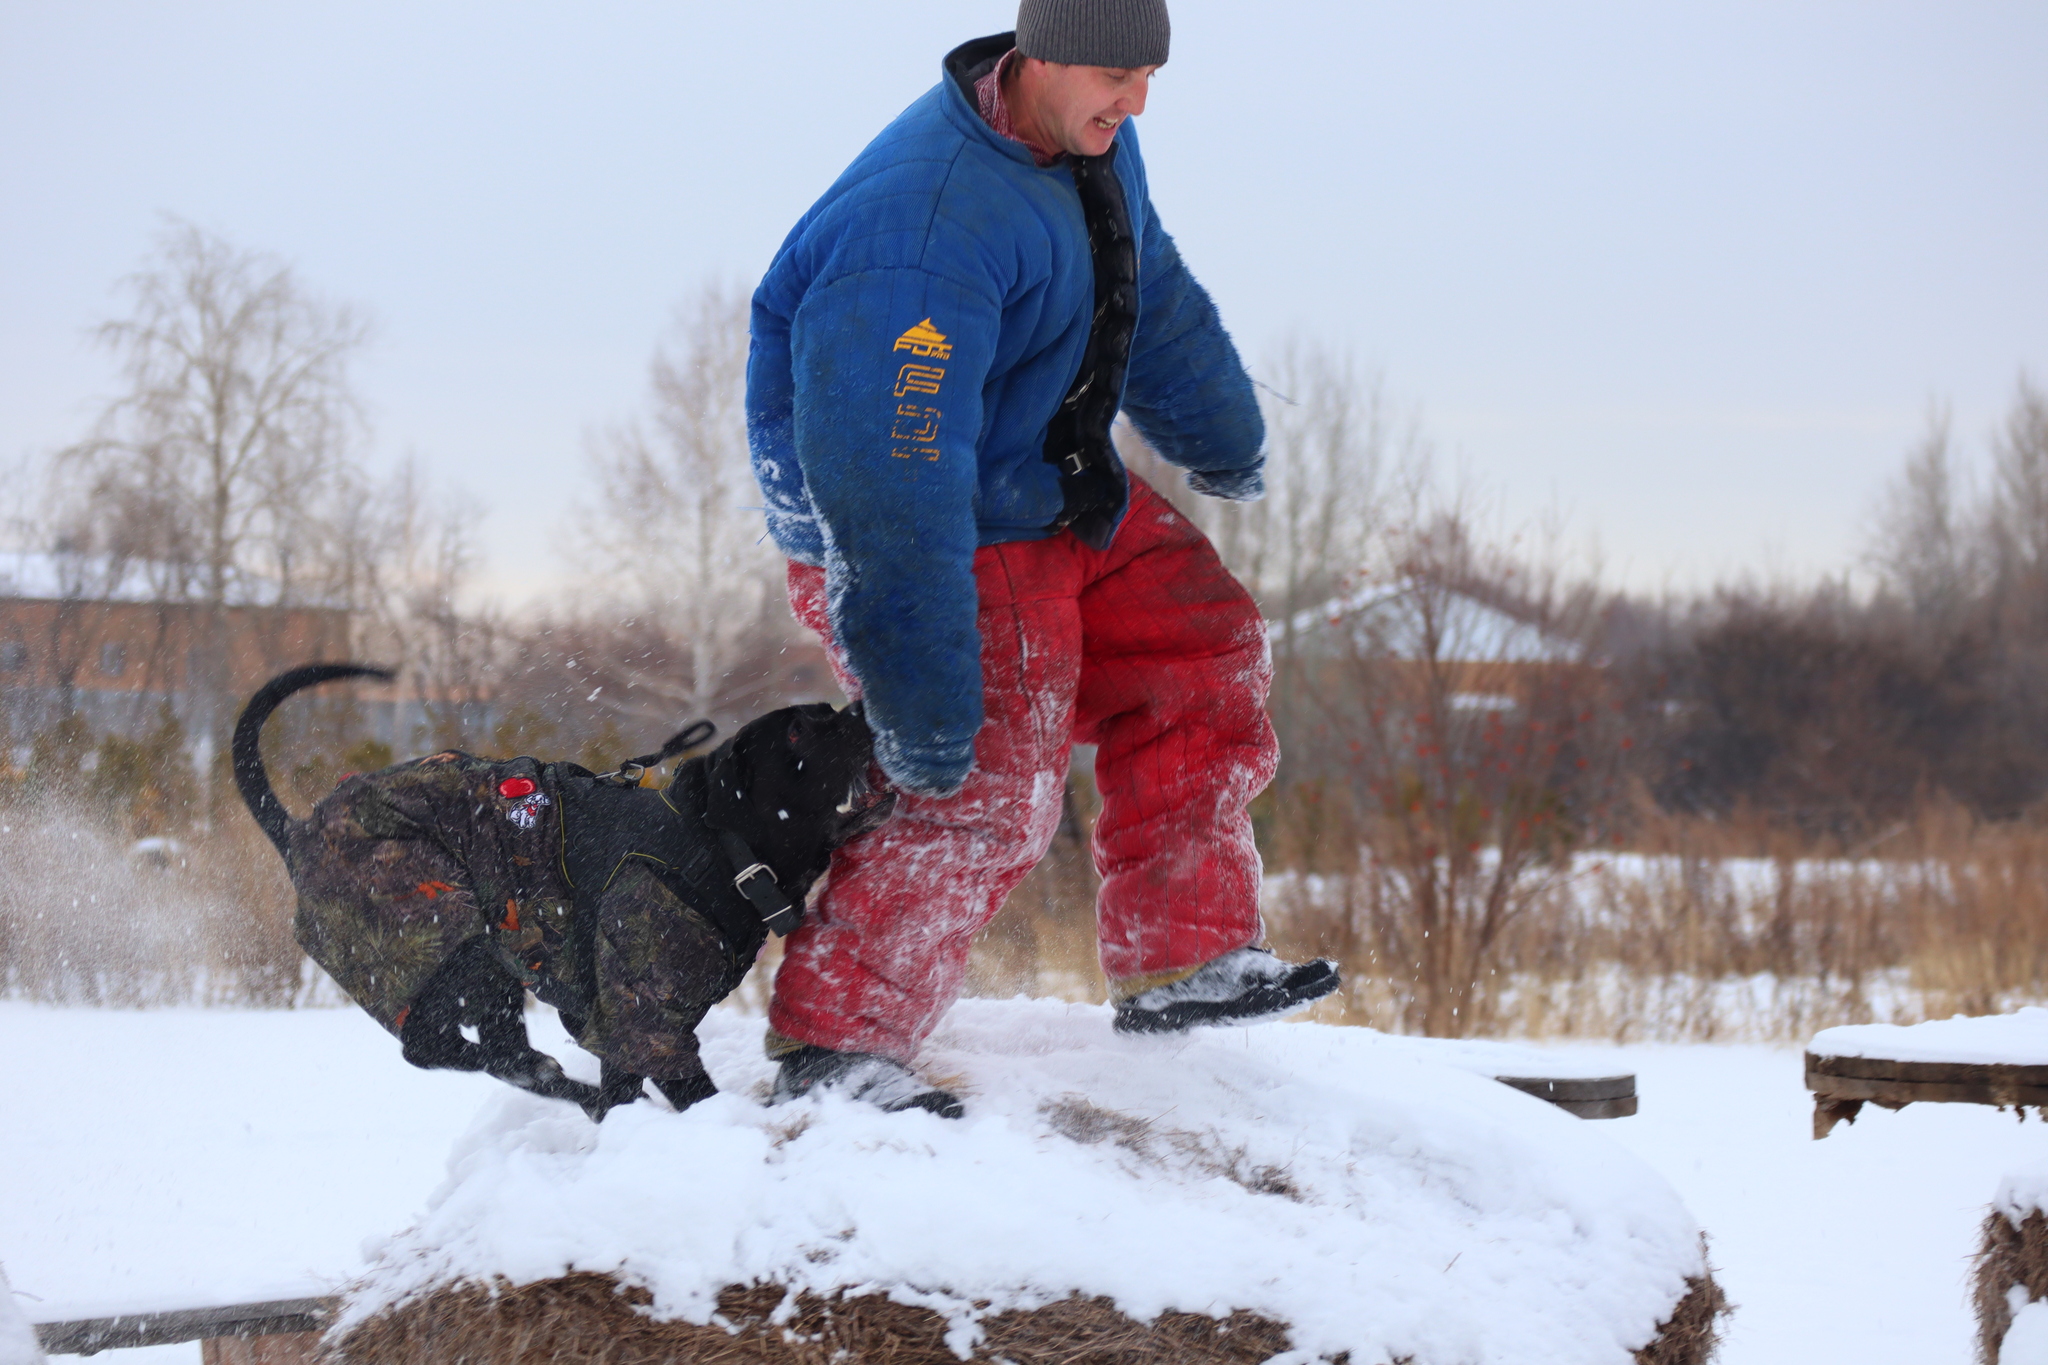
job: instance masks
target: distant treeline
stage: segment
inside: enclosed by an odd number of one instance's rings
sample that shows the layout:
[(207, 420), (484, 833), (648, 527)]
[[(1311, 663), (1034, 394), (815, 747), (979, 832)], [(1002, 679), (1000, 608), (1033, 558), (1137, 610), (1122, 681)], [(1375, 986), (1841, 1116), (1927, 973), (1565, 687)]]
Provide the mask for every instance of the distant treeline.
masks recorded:
[(1613, 684), (1642, 740), (1631, 765), (1662, 808), (1721, 817), (1744, 808), (1846, 844), (1880, 837), (1925, 799), (1943, 798), (1987, 819), (2011, 819), (2037, 809), (2048, 794), (2048, 400), (2024, 382), (1993, 446), (1988, 488), (1973, 493), (1955, 467), (1945, 418), (1938, 418), (1891, 488), (1873, 529), (1866, 558), (1877, 590), (1856, 593), (1841, 583), (1773, 591), (1731, 588), (1678, 604), (1614, 603), (1603, 622), (1602, 646), (1612, 655)]

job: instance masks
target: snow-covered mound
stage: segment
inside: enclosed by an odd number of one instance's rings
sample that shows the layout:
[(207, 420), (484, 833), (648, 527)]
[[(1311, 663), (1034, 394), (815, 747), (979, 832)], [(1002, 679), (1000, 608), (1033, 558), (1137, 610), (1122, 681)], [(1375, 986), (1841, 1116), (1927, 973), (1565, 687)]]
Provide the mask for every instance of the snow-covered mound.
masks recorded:
[(1516, 1077), (1559, 1079), (1585, 1079), (1604, 1078), (1615, 1074), (1611, 1062), (1586, 1058), (1573, 1059), (1531, 1047), (1483, 1039), (1457, 1040), (1383, 1034), (1370, 1030), (1352, 1029), (1373, 1038), (1376, 1051), (1385, 1054), (1409, 1054), (1425, 1062), (1444, 1065), (1489, 1078)]
[(2010, 1014), (1972, 1017), (1962, 1015), (1905, 1026), (1876, 1024), (1843, 1026), (1823, 1030), (1815, 1034), (1807, 1049), (1817, 1056), (1883, 1059), (1913, 1062), (1943, 1062), (1969, 1064), (2048, 1065), (2048, 1008), (2026, 1007)]
[(344, 1326), (406, 1297), (466, 1280), (542, 1281), (574, 1270), (607, 1273), (651, 1291), (655, 1316), (709, 1322), (721, 1287), (763, 1282), (820, 1292), (879, 1292), (944, 1313), (964, 1355), (981, 1314), (1038, 1307), (1072, 1294), (1109, 1296), (1130, 1317), (1149, 1321), (1168, 1308), (1220, 1316), (1241, 1308), (1289, 1325), (1302, 1359), (1349, 1350), (1354, 1360), (1414, 1359), (1421, 1365), (1630, 1361), (1705, 1268), (1700, 1232), (1667, 1184), (1593, 1124), (1372, 1031), (1299, 1024), (1141, 1040), (1114, 1035), (1106, 1008), (1024, 1000), (961, 1002), (926, 1051), (923, 1069), (956, 1085), (969, 1102), (965, 1120), (895, 1114), (832, 1098), (766, 1109), (760, 1021), (717, 1011), (702, 1029), (708, 1065), (724, 1093), (679, 1116), (641, 1102), (592, 1127), (576, 1110), (511, 1091), (490, 1103), (451, 1156), (450, 1175), (418, 1225), (370, 1251), (371, 1269), (346, 1306)]
[(43, 1365), (45, 1358), (39, 1347), (35, 1333), (20, 1309), (6, 1276), (4, 1267), (0, 1267), (0, 1365)]

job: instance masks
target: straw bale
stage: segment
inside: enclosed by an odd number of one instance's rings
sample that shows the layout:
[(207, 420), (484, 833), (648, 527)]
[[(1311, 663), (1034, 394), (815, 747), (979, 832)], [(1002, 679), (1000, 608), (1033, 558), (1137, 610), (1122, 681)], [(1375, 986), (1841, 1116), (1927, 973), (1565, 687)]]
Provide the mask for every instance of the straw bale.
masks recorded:
[[(959, 1365), (945, 1341), (945, 1320), (931, 1309), (898, 1303), (880, 1294), (825, 1298), (805, 1293), (786, 1306), (787, 1291), (777, 1285), (730, 1286), (719, 1295), (720, 1326), (654, 1320), (643, 1313), (650, 1295), (603, 1274), (580, 1273), (521, 1286), (456, 1284), (398, 1304), (326, 1342), (321, 1365), (530, 1365), (570, 1361), (602, 1365)], [(1286, 1326), (1241, 1310), (1223, 1319), (1169, 1311), (1148, 1325), (1126, 1317), (1107, 1298), (1076, 1296), (1030, 1311), (1005, 1311), (982, 1319), (983, 1338), (970, 1359), (978, 1363), (1005, 1360), (1026, 1365), (1255, 1365), (1289, 1348)], [(1714, 1321), (1726, 1304), (1711, 1277), (1696, 1278), (1655, 1341), (1635, 1353), (1637, 1365), (1702, 1365), (1715, 1345)]]
[(2048, 1216), (2040, 1209), (2031, 1210), (2018, 1226), (1995, 1208), (1985, 1219), (1973, 1274), (1973, 1298), (1978, 1324), (1978, 1356), (1983, 1365), (1998, 1365), (2001, 1344), (2013, 1318), (2010, 1294), (2013, 1287), (2023, 1287), (2027, 1301), (2048, 1299)]
[(1712, 1357), (1719, 1343), (1719, 1320), (1731, 1307), (1718, 1284), (1709, 1273), (1687, 1279), (1688, 1292), (1678, 1301), (1670, 1318), (1664, 1321), (1652, 1341), (1634, 1352), (1636, 1365), (1702, 1365)]

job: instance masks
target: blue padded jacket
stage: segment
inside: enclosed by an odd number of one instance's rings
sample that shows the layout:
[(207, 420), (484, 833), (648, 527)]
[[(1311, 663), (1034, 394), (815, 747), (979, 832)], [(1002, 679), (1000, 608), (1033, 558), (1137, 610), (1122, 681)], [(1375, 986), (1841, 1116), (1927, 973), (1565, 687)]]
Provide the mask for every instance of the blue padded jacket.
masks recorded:
[[(943, 80), (883, 130), (791, 231), (753, 297), (747, 403), (751, 455), (771, 534), (788, 558), (825, 567), (832, 632), (863, 689), (884, 771), (912, 789), (947, 791), (966, 776), (983, 713), (973, 558), (978, 546), (1053, 535), (1064, 506), (1059, 472), (1045, 457), (1047, 427), (1080, 370), (1095, 303), (1095, 277), (1080, 197), (1068, 163), (1037, 167), (1025, 146), (998, 135), (980, 118), (971, 83), (1012, 45), (1008, 34), (968, 43), (947, 56)], [(1161, 457), (1190, 471), (1245, 475), (1260, 468), (1263, 425), (1252, 386), (1207, 294), (1188, 271), (1152, 209), (1133, 122), (1124, 121), (1113, 160), (1138, 252), (1138, 315), (1121, 399), (1124, 412)]]

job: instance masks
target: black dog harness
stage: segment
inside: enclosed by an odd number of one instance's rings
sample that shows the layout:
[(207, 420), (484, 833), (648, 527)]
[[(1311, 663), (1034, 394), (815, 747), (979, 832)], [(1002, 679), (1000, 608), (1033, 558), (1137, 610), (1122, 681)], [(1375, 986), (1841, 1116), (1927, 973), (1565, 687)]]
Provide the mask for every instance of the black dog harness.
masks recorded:
[[(563, 802), (563, 871), (576, 901), (575, 935), (586, 940), (594, 930), (597, 901), (628, 859), (642, 861), (682, 902), (709, 922), (725, 942), (735, 982), (751, 964), (770, 931), (784, 936), (801, 924), (802, 912), (781, 889), (772, 870), (734, 832), (715, 828), (700, 814), (685, 815), (683, 810), (703, 811), (709, 783), (703, 761), (684, 763), (666, 791), (619, 785), (594, 777), (564, 777), (558, 786)], [(591, 964), (595, 955), (578, 950), (578, 964)]]

